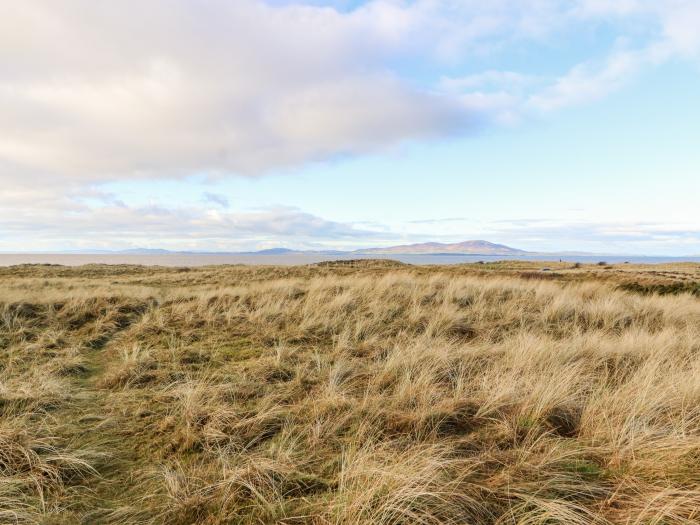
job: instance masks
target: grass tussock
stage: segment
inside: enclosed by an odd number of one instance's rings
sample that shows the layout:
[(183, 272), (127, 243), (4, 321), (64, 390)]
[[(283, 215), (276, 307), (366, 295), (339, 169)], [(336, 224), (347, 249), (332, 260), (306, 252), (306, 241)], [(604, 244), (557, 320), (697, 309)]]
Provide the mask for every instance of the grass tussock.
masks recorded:
[[(484, 523), (489, 524), (687, 524), (700, 522), (700, 305), (693, 293), (661, 295), (618, 288), (634, 271), (562, 267), (542, 278), (534, 267), (423, 268), (359, 261), (302, 268), (229, 268), (177, 269), (24, 267), (5, 271), (0, 316), (0, 523), (138, 523), (151, 524), (306, 523), (324, 525)], [(642, 268), (638, 280), (694, 280), (695, 267), (664, 277)]]

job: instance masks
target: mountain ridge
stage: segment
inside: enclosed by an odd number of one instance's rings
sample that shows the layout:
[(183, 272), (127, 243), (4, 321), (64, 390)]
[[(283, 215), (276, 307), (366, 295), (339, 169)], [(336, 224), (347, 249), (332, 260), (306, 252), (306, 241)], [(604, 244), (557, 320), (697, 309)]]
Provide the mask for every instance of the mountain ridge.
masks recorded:
[(526, 255), (530, 252), (483, 240), (470, 240), (454, 243), (448, 243), (430, 242), (357, 250), (351, 253), (366, 254), (410, 254), (433, 255), (442, 255), (446, 254), (455, 255)]
[(331, 249), (323, 250), (300, 250), (283, 247), (270, 248), (258, 250), (236, 251), (207, 251), (185, 250), (170, 250), (158, 248), (134, 248), (119, 250), (92, 249), (78, 250), (73, 250), (67, 253), (86, 253), (135, 255), (188, 254), (211, 255), (283, 255), (304, 254), (337, 255), (405, 254), (428, 255), (526, 255), (535, 253), (483, 240), (470, 240), (454, 243), (430, 242), (367, 248), (352, 250), (335, 250)]

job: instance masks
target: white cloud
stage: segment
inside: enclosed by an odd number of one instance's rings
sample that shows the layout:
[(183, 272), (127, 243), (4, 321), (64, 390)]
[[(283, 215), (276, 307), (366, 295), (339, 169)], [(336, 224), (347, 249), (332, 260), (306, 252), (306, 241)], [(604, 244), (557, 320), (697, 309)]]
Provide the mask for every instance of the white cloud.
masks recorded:
[(243, 250), (282, 245), (297, 247), (352, 244), (375, 237), (374, 231), (351, 224), (328, 220), (292, 207), (277, 206), (258, 210), (233, 212), (221, 208), (218, 201), (211, 206), (164, 207), (158, 204), (146, 206), (130, 206), (107, 200), (100, 206), (90, 206), (75, 200), (49, 200), (47, 192), (31, 195), (15, 194), (13, 200), (6, 199), (0, 211), (0, 222), (3, 226), (0, 238), (0, 250), (8, 251), (49, 250), (72, 248), (105, 248), (160, 247), (176, 249), (219, 250)]
[(700, 34), (697, 30), (700, 25), (700, 3), (696, 0), (580, 0), (578, 7), (573, 11), (583, 19), (593, 17), (604, 18), (615, 17), (619, 20), (627, 20), (629, 24), (634, 26), (634, 33), (647, 33), (651, 38), (648, 48), (651, 56), (657, 60), (663, 60), (677, 56), (696, 59), (700, 57)]
[(252, 174), (340, 154), (357, 154), (383, 148), (404, 140), (445, 134), (471, 126), (471, 114), (455, 100), (413, 87), (385, 67), (387, 58), (403, 51), (412, 34), (421, 39), (424, 6), (406, 7), (394, 2), (373, 2), (348, 14), (327, 8), (303, 6), (271, 7), (254, 0), (191, 2), (183, 0), (125, 1), (113, 3), (73, 0), (59, 4), (48, 0), (3, 4), (0, 15), (0, 174), (4, 179), (34, 177), (88, 181), (135, 177), (170, 177), (193, 172), (228, 172)]
[(700, 55), (700, 33), (698, 29), (700, 26), (700, 3), (695, 0), (677, 0), (670, 3), (672, 7), (662, 13), (662, 18), (665, 38), (672, 50), (683, 55), (696, 58)]
[(580, 64), (574, 67), (563, 76), (557, 79), (545, 89), (529, 98), (528, 104), (534, 108), (540, 110), (550, 111), (565, 107), (593, 101), (601, 98), (618, 89), (643, 67), (650, 59), (648, 49), (640, 52), (630, 51), (615, 52), (608, 57), (602, 66), (590, 63)]

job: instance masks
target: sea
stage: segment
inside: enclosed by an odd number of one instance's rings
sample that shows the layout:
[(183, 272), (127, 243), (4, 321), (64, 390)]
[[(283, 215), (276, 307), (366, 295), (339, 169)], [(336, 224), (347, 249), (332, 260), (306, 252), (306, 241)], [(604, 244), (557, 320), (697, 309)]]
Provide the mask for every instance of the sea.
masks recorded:
[(686, 262), (700, 263), (700, 257), (622, 256), (592, 255), (533, 255), (529, 256), (483, 255), (344, 255), (298, 254), (261, 255), (257, 254), (147, 254), (9, 254), (0, 254), (0, 266), (9, 266), (25, 264), (46, 264), (70, 266), (77, 266), (89, 264), (137, 265), (175, 267), (193, 267), (215, 265), (304, 265), (327, 261), (361, 259), (388, 259), (414, 265), (445, 265), (517, 260), (526, 261), (555, 261), (587, 263), (592, 264), (603, 262), (610, 264), (656, 264)]

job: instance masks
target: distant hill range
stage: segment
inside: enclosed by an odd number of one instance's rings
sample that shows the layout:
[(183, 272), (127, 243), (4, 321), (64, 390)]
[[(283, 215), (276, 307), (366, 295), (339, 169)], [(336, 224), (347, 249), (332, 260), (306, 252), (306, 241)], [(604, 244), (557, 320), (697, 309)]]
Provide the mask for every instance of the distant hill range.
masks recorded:
[(365, 254), (419, 254), (442, 255), (525, 255), (531, 252), (529, 252), (503, 245), (481, 240), (472, 240), (456, 243), (441, 243), (433, 242), (377, 248), (358, 250), (352, 253)]
[(420, 255), (508, 255), (512, 256), (533, 254), (534, 253), (482, 240), (471, 240), (457, 243), (443, 243), (433, 242), (362, 249), (350, 251), (328, 250), (297, 250), (280, 247), (255, 251), (235, 252), (176, 251), (170, 251), (165, 249), (139, 248), (114, 251), (106, 250), (87, 250), (73, 251), (72, 253), (113, 254), (134, 255), (196, 254), (205, 255), (275, 255), (279, 256), (299, 254), (316, 255), (383, 255), (402, 254), (409, 255), (413, 254)]

